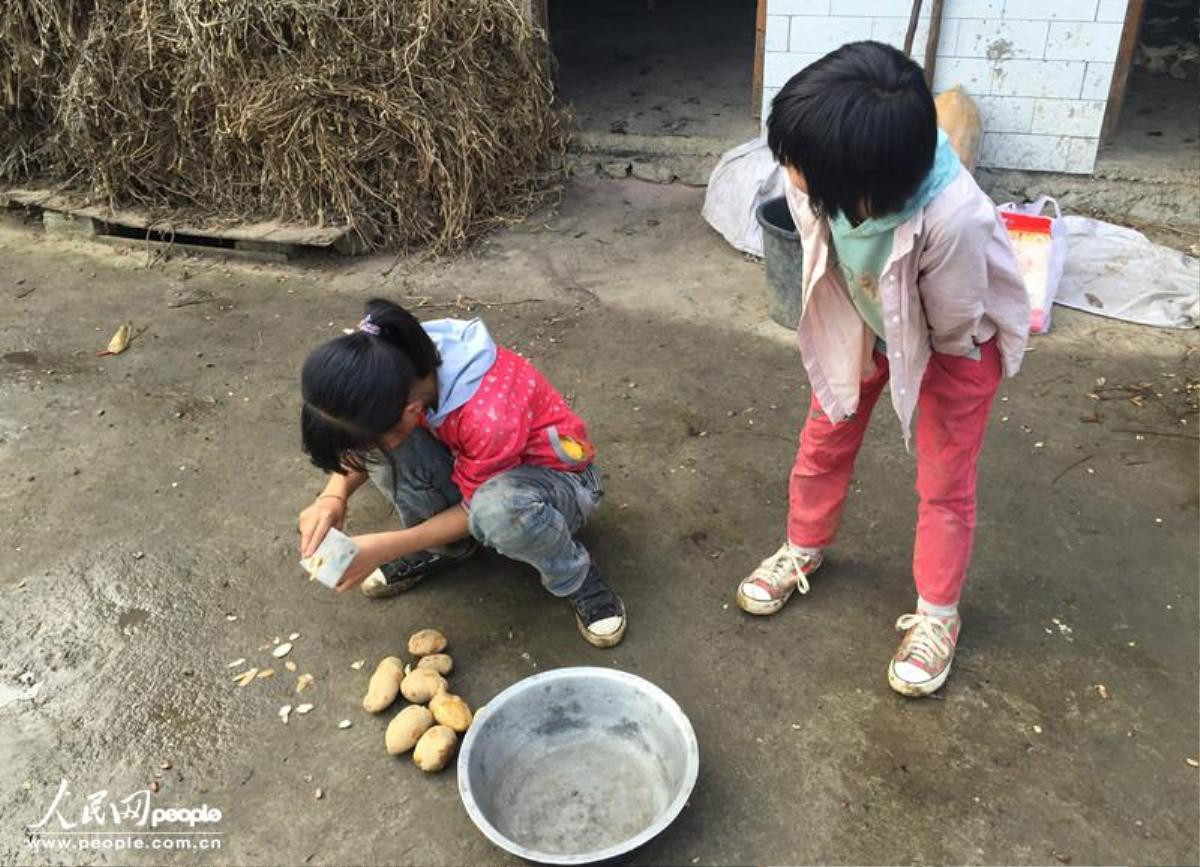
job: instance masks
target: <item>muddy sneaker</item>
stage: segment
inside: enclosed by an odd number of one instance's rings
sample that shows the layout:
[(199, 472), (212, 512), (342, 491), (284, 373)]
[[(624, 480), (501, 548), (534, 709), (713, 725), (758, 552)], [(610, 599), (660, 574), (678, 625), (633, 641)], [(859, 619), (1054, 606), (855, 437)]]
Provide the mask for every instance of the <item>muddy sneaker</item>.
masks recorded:
[(622, 640), (626, 627), (626, 613), (623, 601), (609, 586), (596, 567), (592, 565), (583, 584), (571, 598), (574, 607), (577, 624), (580, 632), (588, 643), (601, 648), (613, 647)]
[(453, 556), (431, 553), (420, 555), (420, 559), (412, 558), (397, 560), (382, 566), (365, 579), (360, 586), (361, 592), (371, 598), (388, 598), (407, 591), (429, 576), (463, 561), (476, 554), (480, 546), (476, 543), (459, 555)]
[(946, 618), (919, 613), (902, 615), (896, 622), (896, 629), (906, 633), (888, 667), (888, 680), (891, 687), (899, 693), (911, 697), (922, 697), (932, 694), (943, 685), (949, 674), (962, 619), (957, 615)]
[(738, 586), (737, 603), (746, 612), (757, 615), (768, 615), (778, 612), (798, 588), (802, 595), (810, 591), (807, 577), (813, 574), (823, 562), (823, 555), (819, 552), (812, 554), (801, 554), (794, 551), (789, 543), (785, 543), (776, 553), (764, 560), (754, 572)]

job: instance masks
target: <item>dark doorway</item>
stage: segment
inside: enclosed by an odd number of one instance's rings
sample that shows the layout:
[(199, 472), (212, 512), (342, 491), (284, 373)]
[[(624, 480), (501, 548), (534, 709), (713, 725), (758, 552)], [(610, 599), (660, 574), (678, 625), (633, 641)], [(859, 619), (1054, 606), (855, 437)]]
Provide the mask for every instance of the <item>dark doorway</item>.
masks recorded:
[(683, 136), (718, 140), (733, 144), (753, 136), (757, 128), (753, 89), (756, 0), (548, 0), (549, 34), (558, 63), (558, 87), (561, 98), (574, 107), (576, 129), (590, 133), (641, 136)]
[(1105, 121), (1104, 140), (1096, 170), (1111, 177), (1128, 177), (1153, 182), (1160, 196), (1166, 190), (1176, 190), (1175, 200), (1187, 203), (1171, 222), (1195, 223), (1194, 190), (1200, 175), (1200, 102), (1197, 98), (1197, 85), (1200, 80), (1200, 27), (1195, 0), (1131, 0)]

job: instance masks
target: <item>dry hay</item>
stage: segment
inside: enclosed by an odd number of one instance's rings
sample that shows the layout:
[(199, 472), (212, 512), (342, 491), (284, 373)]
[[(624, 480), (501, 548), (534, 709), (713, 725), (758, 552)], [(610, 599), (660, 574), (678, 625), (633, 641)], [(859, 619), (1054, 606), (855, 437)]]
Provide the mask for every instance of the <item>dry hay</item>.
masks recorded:
[[(0, 129), (0, 174), (12, 179), (38, 169), (78, 179), (109, 204), (226, 220), (277, 219), (290, 222), (349, 225), (371, 245), (393, 240), (450, 246), (492, 221), (520, 215), (559, 179), (566, 136), (561, 114), (553, 105), (544, 35), (531, 22), (521, 0), (72, 0), (0, 0), (0, 118), (14, 113), (28, 118), (19, 136)], [(36, 159), (13, 159), (12, 153), (30, 153), (29, 128), (41, 123)], [(23, 54), (36, 49), (56, 59), (40, 67)]]
[(53, 122), (56, 98), (66, 74), (66, 62), (83, 36), (95, 0), (0, 0), (0, 178), (24, 177), (45, 171), (49, 166), (48, 132)]

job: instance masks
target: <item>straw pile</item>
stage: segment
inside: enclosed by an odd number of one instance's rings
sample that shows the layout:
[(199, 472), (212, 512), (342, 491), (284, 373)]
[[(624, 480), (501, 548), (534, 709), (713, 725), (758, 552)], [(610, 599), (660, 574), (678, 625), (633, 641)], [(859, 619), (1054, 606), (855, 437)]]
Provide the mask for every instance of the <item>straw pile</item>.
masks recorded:
[(256, 220), (349, 225), (371, 246), (394, 240), (450, 246), (491, 222), (523, 214), (558, 179), (566, 137), (560, 113), (553, 104), (544, 34), (532, 24), (520, 0), (0, 0), (0, 177), (12, 181), (41, 172), (74, 182), (114, 206), (136, 206), (189, 219)]
[(46, 170), (48, 163), (48, 131), (52, 125), (56, 99), (67, 73), (66, 64), (85, 33), (94, 0), (56, 0), (44, 3), (37, 0), (0, 0), (0, 178), (14, 178), (27, 176)]

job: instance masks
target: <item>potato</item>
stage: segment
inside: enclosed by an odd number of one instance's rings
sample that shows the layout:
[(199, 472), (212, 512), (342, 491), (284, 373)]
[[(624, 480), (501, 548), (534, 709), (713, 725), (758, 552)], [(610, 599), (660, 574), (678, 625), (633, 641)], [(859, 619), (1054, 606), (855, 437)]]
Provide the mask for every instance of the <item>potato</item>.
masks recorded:
[(429, 707), (437, 723), (448, 727), (460, 734), (465, 732), (471, 724), (473, 717), (468, 705), (461, 697), (443, 691), (434, 696), (430, 702)]
[(378, 665), (369, 682), (367, 693), (363, 700), (362, 705), (365, 710), (370, 713), (378, 713), (384, 710), (393, 703), (399, 690), (403, 676), (403, 664), (401, 660), (395, 657), (385, 657)]
[(416, 668), (421, 669), (427, 668), (435, 671), (444, 676), (448, 676), (453, 670), (453, 661), (450, 655), (443, 653), (436, 653), (420, 659), (417, 664)]
[(437, 693), (449, 690), (445, 679), (437, 672), (431, 669), (419, 669), (413, 669), (403, 679), (400, 684), (400, 690), (406, 700), (415, 704), (427, 704)]
[(424, 733), (434, 725), (434, 718), (429, 709), (419, 705), (409, 705), (399, 712), (388, 725), (385, 736), (385, 746), (389, 755), (399, 755), (412, 749)]
[(441, 770), (449, 763), (457, 744), (457, 736), (451, 728), (441, 725), (435, 725), (424, 733), (417, 742), (413, 754), (413, 761), (423, 771), (433, 773)]
[(435, 629), (423, 629), (414, 634), (409, 638), (407, 648), (410, 655), (421, 657), (440, 653), (446, 649), (448, 643), (446, 637), (439, 631)]

